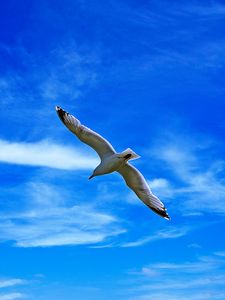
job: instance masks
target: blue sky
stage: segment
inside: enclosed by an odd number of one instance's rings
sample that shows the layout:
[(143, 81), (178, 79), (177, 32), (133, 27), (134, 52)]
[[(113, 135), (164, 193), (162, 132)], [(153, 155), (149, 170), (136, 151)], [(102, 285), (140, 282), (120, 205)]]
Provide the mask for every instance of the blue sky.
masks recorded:
[[(225, 181), (224, 177), (225, 153), (224, 133), (225, 127), (224, 111), (225, 107), (224, 96), (225, 5), (223, 1), (171, 1), (167, 0), (149, 1), (119, 0), (111, 1), (59, 0), (8, 1), (0, 5), (0, 93), (1, 104), (0, 167), (1, 171), (0, 202), (0, 300), (22, 299), (39, 300), (43, 299), (84, 300), (118, 299), (139, 300), (176, 300), (225, 299), (225, 243), (223, 235), (225, 228)], [(172, 220), (168, 222), (150, 211), (126, 186), (118, 174), (112, 174), (87, 181), (98, 161), (98, 156), (93, 150), (81, 143), (62, 125), (55, 112), (54, 105), (59, 105), (76, 116), (83, 123), (106, 137), (119, 152), (130, 147), (142, 157), (132, 163), (145, 175), (154, 193), (165, 203)]]

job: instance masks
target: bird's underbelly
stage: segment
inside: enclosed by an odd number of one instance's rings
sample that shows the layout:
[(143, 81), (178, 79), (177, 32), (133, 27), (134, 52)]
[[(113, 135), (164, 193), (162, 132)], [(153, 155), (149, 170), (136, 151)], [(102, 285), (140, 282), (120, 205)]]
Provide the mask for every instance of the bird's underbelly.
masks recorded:
[(123, 162), (121, 160), (117, 159), (112, 159), (114, 160), (106, 160), (102, 163), (101, 170), (103, 174), (106, 174), (111, 173), (118, 170), (121, 165)]

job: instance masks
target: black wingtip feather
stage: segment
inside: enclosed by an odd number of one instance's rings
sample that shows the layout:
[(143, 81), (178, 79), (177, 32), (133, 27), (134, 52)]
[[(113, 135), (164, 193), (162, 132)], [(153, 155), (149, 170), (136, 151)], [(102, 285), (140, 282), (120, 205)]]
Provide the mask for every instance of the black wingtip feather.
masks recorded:
[(168, 220), (170, 220), (171, 219), (169, 215), (168, 214), (165, 209), (163, 210), (157, 210), (157, 209), (153, 207), (148, 205), (148, 207), (154, 211), (156, 213), (162, 217)]
[(61, 108), (62, 107), (56, 106), (56, 111), (59, 117), (64, 124), (64, 115), (68, 113)]

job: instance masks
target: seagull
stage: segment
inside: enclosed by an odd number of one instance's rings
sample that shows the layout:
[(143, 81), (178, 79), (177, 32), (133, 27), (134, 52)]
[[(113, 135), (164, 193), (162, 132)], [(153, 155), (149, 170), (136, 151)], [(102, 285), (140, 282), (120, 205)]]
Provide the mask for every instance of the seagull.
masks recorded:
[(81, 124), (79, 120), (69, 113), (65, 111), (60, 107), (56, 105), (56, 111), (63, 124), (83, 142), (90, 146), (96, 151), (99, 156), (101, 160), (100, 164), (95, 168), (92, 174), (88, 179), (98, 176), (111, 173), (116, 171), (121, 174), (129, 188), (134, 191), (138, 198), (146, 204), (149, 208), (162, 217), (170, 221), (170, 218), (164, 205), (151, 191), (150, 188), (142, 174), (132, 165), (127, 161), (141, 157), (134, 152), (134, 151), (129, 148), (120, 153), (117, 153), (111, 144), (107, 140), (97, 133), (85, 126)]

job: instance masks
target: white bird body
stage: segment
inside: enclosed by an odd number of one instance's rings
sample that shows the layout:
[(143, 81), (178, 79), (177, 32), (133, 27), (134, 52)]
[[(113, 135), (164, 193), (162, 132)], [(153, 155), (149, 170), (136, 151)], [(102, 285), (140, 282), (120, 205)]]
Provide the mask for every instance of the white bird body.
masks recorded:
[(100, 164), (96, 167), (92, 175), (88, 178), (90, 179), (96, 176), (107, 174), (116, 171), (122, 175), (128, 187), (132, 189), (136, 194), (140, 200), (141, 200), (150, 208), (155, 212), (166, 219), (170, 219), (170, 218), (163, 204), (151, 191), (144, 177), (135, 167), (128, 163), (128, 159), (129, 160), (141, 157), (129, 148), (121, 153), (117, 153), (109, 142), (101, 136), (87, 127), (81, 124), (80, 121), (70, 114), (66, 112), (61, 108), (57, 106), (56, 109), (59, 117), (66, 127), (71, 131), (83, 142), (87, 144), (95, 150), (98, 154), (101, 160)]
[(95, 176), (107, 174), (116, 171), (124, 165), (124, 163), (131, 159), (135, 159), (140, 157), (129, 148), (127, 149), (121, 153), (117, 153), (109, 155), (107, 155), (102, 159), (100, 163), (96, 168), (93, 173), (94, 176), (91, 176), (91, 178)]
[(118, 154), (112, 154), (112, 155), (105, 157), (101, 162), (96, 168), (93, 173), (94, 175), (95, 176), (102, 175), (106, 174), (111, 173), (118, 170), (120, 166), (124, 163), (124, 159)]

